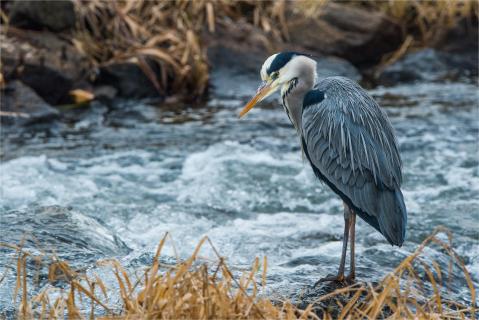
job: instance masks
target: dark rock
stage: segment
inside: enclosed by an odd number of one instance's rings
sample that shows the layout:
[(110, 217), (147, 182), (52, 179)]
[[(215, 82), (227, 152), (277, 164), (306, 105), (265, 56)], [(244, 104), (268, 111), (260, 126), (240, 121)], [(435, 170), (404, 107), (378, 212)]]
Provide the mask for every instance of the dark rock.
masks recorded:
[[(126, 98), (136, 98), (161, 97), (160, 93), (155, 87), (152, 82), (145, 74), (138, 64), (131, 62), (125, 62), (121, 63), (114, 63), (101, 67), (98, 75), (95, 81), (95, 85), (102, 86), (109, 86), (114, 88), (117, 90), (118, 96)], [(158, 68), (154, 69), (155, 74), (160, 74)]]
[[(313, 311), (321, 320), (327, 314), (333, 317), (333, 319), (338, 318), (341, 311), (339, 304), (346, 305), (357, 291), (352, 291), (333, 295), (325, 299), (320, 300), (320, 298), (325, 296), (339, 289), (349, 286), (351, 284), (334, 282), (324, 282), (319, 284), (315, 287), (308, 287), (304, 289), (299, 296), (295, 297), (297, 307), (304, 310), (311, 304), (313, 305)], [(357, 287), (366, 286), (366, 284), (358, 283), (354, 285)], [(358, 302), (365, 298), (366, 292), (363, 296), (359, 297)]]
[(370, 65), (378, 62), (384, 54), (395, 50), (402, 43), (402, 39), (400, 27), (381, 12), (368, 10), (344, 4), (329, 2), (322, 9), (319, 17), (306, 18), (292, 14), (289, 18), (288, 26), (291, 42), (315, 52), (344, 58), (356, 65)]
[(28, 125), (49, 122), (59, 118), (59, 112), (44, 101), (30, 88), (19, 81), (13, 81), (8, 83), (4, 89), (0, 91), (1, 97), (1, 119), (2, 124), (10, 124)]
[(267, 34), (261, 30), (241, 21), (221, 24), (214, 34), (207, 33), (203, 35), (204, 40), (207, 47), (207, 52), (208, 60), (213, 69), (218, 66), (225, 67), (246, 73), (250, 73), (259, 74), (259, 70), (263, 62), (272, 52), (276, 51), (271, 46), (271, 42), (275, 39), (268, 38)]
[(210, 68), (210, 83), (213, 88), (213, 92), (214, 96), (246, 97), (254, 93), (261, 80), (259, 74), (263, 62), (271, 53), (270, 40), (263, 31), (248, 24), (242, 21), (235, 22), (226, 22), (218, 26), (218, 28), (214, 34), (207, 33), (203, 35), (207, 49), (207, 55)]
[(101, 85), (94, 88), (93, 95), (94, 93), (95, 98), (104, 101), (109, 102), (114, 99), (117, 95), (117, 89), (112, 86), (105, 85)]
[(74, 28), (75, 24), (75, 15), (73, 2), (68, 0), (37, 0), (33, 1), (19, 0), (15, 0), (10, 8), (10, 12), (9, 16), (11, 25), (23, 28), (40, 30), (41, 29), (46, 28), (53, 31), (62, 31)]
[(378, 81), (380, 84), (388, 86), (403, 82), (426, 81), (457, 80), (461, 78), (465, 78), (476, 77), (478, 68), (477, 60), (466, 55), (453, 54), (444, 52), (440, 52), (433, 49), (425, 49), (416, 52), (407, 54), (404, 58), (387, 67), (379, 74)]
[(444, 28), (442, 34), (438, 36), (433, 46), (436, 49), (440, 51), (470, 56), (471, 59), (475, 59), (477, 60), (479, 48), (479, 32), (478, 19), (477, 15), (472, 17), (466, 17), (457, 22), (452, 28)]
[(0, 240), (5, 243), (18, 244), (25, 238), (24, 249), (42, 249), (48, 254), (58, 253), (59, 257), (75, 264), (80, 262), (83, 264), (95, 261), (101, 256), (113, 256), (126, 254), (131, 250), (100, 221), (68, 208), (57, 206), (44, 206), (9, 212), (3, 214), (3, 219), (8, 222), (3, 224)]
[(44, 66), (38, 65), (26, 64), (19, 68), (16, 76), (21, 81), (33, 89), (40, 96), (46, 101), (52, 105), (56, 105), (67, 102), (69, 98), (68, 94), (73, 87), (73, 81), (57, 70), (52, 69)]
[(49, 32), (45, 31), (40, 32), (32, 31), (25, 32), (19, 29), (9, 29), (8, 35), (0, 34), (0, 48), (2, 52), (1, 58), (2, 64), (2, 70), (7, 82), (16, 79), (20, 80), (36, 91), (44, 100), (53, 105), (63, 104), (70, 102), (69, 90), (76, 88), (83, 87), (86, 82), (88, 64), (85, 58), (68, 42)]
[[(64, 287), (65, 282), (71, 280), (73, 275), (69, 270), (82, 274), (94, 263), (99, 259), (126, 255), (131, 251), (115, 234), (100, 221), (68, 208), (57, 206), (38, 206), (25, 209), (15, 210), (2, 213), (2, 231), (0, 235), (0, 242), (8, 244), (21, 246), (21, 251), (30, 253), (26, 261), (26, 267), (29, 272), (24, 275), (31, 294), (34, 295), (47, 285), (59, 288)], [(16, 286), (15, 272), (7, 272), (0, 288), (0, 310), (5, 310), (5, 305), (12, 301)], [(0, 245), (0, 270), (14, 270), (19, 252)], [(68, 268), (60, 268), (61, 263)]]

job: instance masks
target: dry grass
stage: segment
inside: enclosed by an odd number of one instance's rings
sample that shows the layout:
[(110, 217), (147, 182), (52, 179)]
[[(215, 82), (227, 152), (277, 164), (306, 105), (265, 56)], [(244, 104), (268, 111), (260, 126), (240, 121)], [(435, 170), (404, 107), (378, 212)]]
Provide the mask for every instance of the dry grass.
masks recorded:
[[(67, 263), (50, 257), (48, 278), (51, 283), (61, 281), (61, 289), (51, 287), (30, 298), (27, 277), (33, 277), (35, 272), (27, 269), (33, 260), (36, 266), (42, 258), (26, 252), (19, 247), (3, 245), (18, 252), (15, 297), (21, 300), (16, 304), (19, 318), (69, 318), (170, 319), (302, 319), (333, 318), (326, 310), (315, 310), (316, 304), (325, 300), (336, 301), (337, 309), (336, 319), (375, 319), (388, 317), (392, 319), (412, 318), (423, 319), (435, 318), (456, 319), (474, 318), (476, 295), (472, 280), (463, 263), (451, 246), (451, 234), (446, 230), (438, 228), (412, 254), (405, 259), (376, 285), (366, 284), (357, 284), (342, 288), (318, 298), (316, 302), (302, 311), (287, 301), (275, 302), (258, 294), (266, 284), (267, 263), (256, 258), (250, 271), (246, 272), (238, 279), (233, 276), (230, 269), (207, 237), (202, 239), (189, 259), (175, 265), (162, 265), (159, 258), (168, 236), (161, 240), (151, 265), (136, 276), (124, 269), (117, 260), (98, 261), (98, 265), (109, 266), (116, 280), (116, 289), (109, 288), (99, 276), (81, 274), (71, 269)], [(469, 290), (471, 305), (447, 299), (448, 287), (453, 276), (460, 279)], [(450, 259), (447, 270), (442, 270), (437, 262), (428, 260), (424, 252), (432, 249), (440, 251), (444, 258)], [(208, 263), (198, 260), (199, 251), (206, 244), (210, 245), (217, 257), (217, 261)], [(107, 297), (114, 289), (121, 300), (113, 303)], [(343, 305), (340, 301), (349, 301)]]
[[(432, 44), (448, 29), (455, 26), (459, 21), (465, 18), (471, 19), (474, 16), (479, 16), (479, 7), (477, 1), (465, 0), (385, 0), (379, 1), (357, 0), (346, 0), (341, 3), (382, 12), (401, 26), (404, 40), (409, 36), (413, 38), (417, 46), (427, 46)], [(302, 0), (295, 3), (297, 8), (306, 16), (311, 16), (316, 18), (320, 17), (321, 10), (330, 0)]]
[[(468, 20), (472, 28), (473, 24), (471, 22), (479, 16), (479, 2), (470, 0), (381, 0), (377, 1), (365, 0), (344, 0), (342, 3), (354, 6), (358, 6), (370, 10), (382, 12), (400, 26), (402, 31), (403, 43), (397, 50), (382, 57), (381, 61), (377, 67), (377, 73), (386, 66), (393, 63), (402, 57), (407, 53), (418, 49), (431, 46), (438, 42), (445, 33), (456, 25), (459, 21)], [(301, 0), (296, 2), (298, 10), (305, 16), (316, 18), (320, 18), (322, 7), (332, 0)]]
[[(74, 45), (96, 65), (103, 65), (116, 62), (130, 61), (138, 64), (162, 96), (190, 92), (193, 98), (203, 95), (207, 88), (208, 72), (204, 50), (198, 37), (198, 29), (206, 14), (204, 1), (191, 2), (185, 1), (161, 1), (157, 2), (140, 0), (123, 1), (119, 2), (94, 0), (85, 2), (76, 1), (77, 23), (77, 29), (74, 40)], [(160, 72), (154, 72), (158, 67)]]
[(405, 36), (409, 35), (413, 37), (417, 43), (417, 45), (426, 46), (434, 43), (443, 32), (449, 28), (453, 27), (459, 21), (464, 18), (472, 18), (473, 15), (478, 15), (478, 1), (462, 0), (411, 0), (409, 1), (364, 1), (360, 3), (364, 6), (382, 11), (401, 25)]
[(206, 93), (208, 86), (208, 67), (204, 44), (202, 42), (202, 33), (207, 32), (215, 32), (217, 24), (227, 19), (246, 19), (248, 22), (274, 33), (279, 37), (279, 33), (272, 26), (272, 19), (284, 20), (284, 8), (285, 1), (269, 2), (248, 1), (236, 2), (226, 0), (212, 1), (203, 0), (191, 1), (184, 0), (158, 1), (137, 0), (113, 1), (92, 0), (90, 1), (76, 1), (77, 26), (73, 41), (78, 50), (87, 56), (94, 65), (98, 66), (127, 61), (137, 63), (161, 95), (178, 95), (195, 100)]
[(439, 41), (445, 32), (457, 25), (458, 22), (466, 19), (470, 21), (479, 16), (479, 7), (477, 1), (463, 0), (423, 0), (391, 1), (358, 1), (355, 5), (360, 5), (365, 7), (383, 12), (395, 21), (401, 26), (404, 40), (403, 44), (394, 52), (383, 57), (377, 69), (377, 73), (386, 66), (393, 63), (398, 60), (408, 52), (433, 45)]
[[(207, 92), (209, 70), (203, 40), (205, 32), (215, 33), (217, 27), (230, 21), (242, 20), (257, 27), (270, 34), (277, 41), (288, 41), (289, 37), (287, 16), (291, 5), (286, 0), (272, 1), (245, 0), (241, 1), (217, 0), (198, 0), (192, 1), (182, 0), (160, 1), (134, 0), (112, 1), (91, 0), (75, 2), (78, 19), (74, 42), (77, 48), (88, 57), (93, 65), (99, 66), (117, 62), (128, 61), (137, 63), (161, 95), (178, 95), (191, 100), (197, 100)], [(370, 10), (379, 10), (398, 22), (402, 27), (405, 42), (396, 52), (383, 58), (382, 64), (394, 62), (411, 49), (426, 46), (434, 42), (442, 33), (464, 17), (477, 16), (478, 7), (477, 1), (445, 0), (426, 1), (422, 0), (398, 1), (356, 1), (345, 1), (350, 5), (366, 7)], [(331, 0), (304, 0), (294, 2), (295, 10), (305, 17), (320, 18), (321, 8)]]

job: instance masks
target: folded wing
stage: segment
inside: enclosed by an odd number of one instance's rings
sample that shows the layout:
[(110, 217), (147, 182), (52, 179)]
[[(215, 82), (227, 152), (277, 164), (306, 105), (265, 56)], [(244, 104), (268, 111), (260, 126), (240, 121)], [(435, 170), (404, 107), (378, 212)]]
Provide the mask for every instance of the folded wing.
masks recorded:
[(304, 149), (317, 175), (322, 179), (350, 205), (355, 209), (362, 218), (375, 227), (393, 244), (401, 245), (404, 240), (407, 215), (400, 187), (402, 180), (400, 155), (392, 127), (385, 113), (368, 93), (353, 81), (342, 77), (331, 77), (321, 81), (315, 89), (322, 93), (322, 101), (312, 101), (306, 98), (302, 117), (302, 130)]

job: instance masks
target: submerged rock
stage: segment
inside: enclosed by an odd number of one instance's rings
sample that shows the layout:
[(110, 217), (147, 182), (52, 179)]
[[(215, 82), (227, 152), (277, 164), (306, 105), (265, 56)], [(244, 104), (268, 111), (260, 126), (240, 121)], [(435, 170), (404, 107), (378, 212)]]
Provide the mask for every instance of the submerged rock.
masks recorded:
[[(26, 277), (29, 294), (33, 295), (43, 288), (52, 287), (63, 287), (65, 280), (71, 279), (72, 274), (69, 270), (82, 274), (101, 258), (124, 256), (130, 252), (129, 248), (107, 227), (102, 222), (71, 209), (59, 206), (44, 206), (10, 211), (2, 214), (2, 220), (9, 223), (1, 225), (0, 242), (9, 245), (18, 246), (30, 254), (26, 261), (28, 271)], [(17, 260), (20, 255), (14, 250), (5, 246), (0, 246), (0, 270), (5, 277), (0, 286), (0, 317), (16, 314), (16, 309), (11, 302), (14, 297), (16, 284)]]
[(68, 208), (57, 206), (44, 206), (12, 211), (3, 214), (2, 219), (9, 221), (7, 226), (3, 226), (0, 238), (0, 242), (18, 245), (24, 240), (24, 248), (37, 252), (42, 251), (48, 254), (56, 253), (60, 258), (75, 264), (85, 264), (106, 256), (121, 256), (127, 254), (130, 249), (100, 221)]
[(44, 101), (30, 88), (16, 79), (15, 81), (9, 82), (4, 89), (0, 91), (1, 97), (1, 123), (9, 125), (17, 124), (20, 125), (31, 125), (41, 123), (48, 123), (58, 119), (60, 115), (57, 109), (54, 108)]
[(378, 77), (379, 84), (390, 86), (402, 82), (425, 81), (457, 80), (463, 77), (470, 77), (477, 76), (477, 60), (466, 55), (454, 54), (445, 52), (441, 52), (433, 49), (424, 49), (413, 53), (407, 54), (404, 58), (385, 68)]

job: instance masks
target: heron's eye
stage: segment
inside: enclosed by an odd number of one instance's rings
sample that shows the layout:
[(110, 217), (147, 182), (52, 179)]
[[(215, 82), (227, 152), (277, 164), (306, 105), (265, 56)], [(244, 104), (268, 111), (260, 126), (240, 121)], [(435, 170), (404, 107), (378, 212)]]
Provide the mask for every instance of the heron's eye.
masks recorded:
[(274, 80), (278, 78), (279, 74), (279, 72), (273, 72), (271, 75), (271, 79)]

